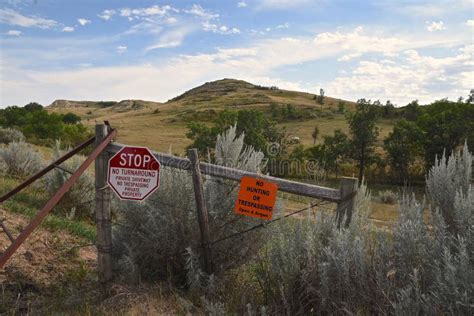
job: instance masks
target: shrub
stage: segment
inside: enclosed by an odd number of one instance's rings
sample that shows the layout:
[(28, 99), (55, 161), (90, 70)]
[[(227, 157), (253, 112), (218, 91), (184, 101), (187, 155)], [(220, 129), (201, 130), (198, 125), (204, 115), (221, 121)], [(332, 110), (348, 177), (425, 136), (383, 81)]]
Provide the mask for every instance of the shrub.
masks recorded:
[(25, 140), (25, 138), (22, 132), (18, 130), (11, 128), (0, 128), (0, 143), (4, 144), (8, 144), (12, 142), (20, 142)]
[[(162, 167), (160, 188), (143, 203), (122, 203), (118, 212), (121, 224), (114, 229), (114, 246), (118, 269), (122, 270), (123, 275), (130, 280), (145, 280), (168, 279), (178, 285), (196, 287), (209, 281), (198, 265), (191, 258), (191, 253), (200, 254), (200, 236), (191, 176), (189, 172)], [(232, 212), (238, 189), (238, 183), (206, 177), (204, 181), (205, 199), (209, 214), (210, 234), (213, 240), (232, 234), (260, 222), (260, 220), (247, 218), (244, 220)], [(249, 171), (261, 171), (263, 154), (243, 144), (244, 135), (236, 136), (236, 127), (234, 126), (218, 137), (215, 151), (216, 163)], [(269, 230), (257, 230), (246, 235), (246, 242), (242, 244), (233, 238), (213, 245), (213, 264), (217, 275), (248, 260), (253, 255), (266, 239), (264, 235), (269, 233)]]
[[(57, 207), (61, 210), (66, 213), (68, 217), (74, 217), (94, 219), (92, 211), (93, 211), (92, 202), (94, 199), (95, 194), (94, 189), (94, 181), (91, 175), (83, 173), (72, 187), (62, 198)], [(68, 172), (55, 168), (46, 175), (45, 180), (45, 186), (50, 195), (54, 194), (67, 180), (71, 176)], [(60, 165), (63, 168), (69, 171), (74, 172), (82, 163), (85, 159), (85, 157), (79, 155), (75, 155)], [(65, 154), (61, 149), (61, 141), (56, 141), (53, 151), (52, 161), (56, 160)]]
[(396, 204), (398, 200), (398, 194), (390, 190), (386, 190), (384, 191), (380, 191), (376, 199), (379, 203), (390, 204)]
[(9, 143), (6, 147), (0, 149), (0, 157), (4, 163), (2, 168), (4, 173), (10, 175), (20, 177), (26, 177), (31, 175), (35, 173), (41, 169), (42, 162), (42, 158), (40, 154), (33, 149), (32, 146), (24, 142), (14, 142)]
[[(348, 228), (338, 229), (334, 223), (333, 214), (322, 211), (317, 214), (316, 220), (309, 218), (294, 223), (282, 222), (274, 234), (271, 242), (258, 260), (255, 273), (261, 285), (265, 302), (270, 312), (276, 314), (308, 314), (315, 312), (322, 314), (388, 314), (407, 315), (430, 314), (471, 314), (474, 301), (473, 229), (474, 191), (469, 185), (472, 156), (465, 148), (462, 154), (455, 154), (444, 163), (438, 163), (428, 177), (430, 195), (437, 197), (442, 196), (453, 202), (448, 204), (452, 213), (453, 225), (449, 228), (442, 209), (442, 200), (436, 199), (438, 207), (433, 207), (429, 222), (424, 219), (425, 205), (408, 196), (403, 196), (399, 203), (400, 216), (391, 233), (371, 227), (366, 217), (367, 204), (357, 196), (354, 219)], [(433, 177), (444, 184), (434, 183)]]
[(439, 209), (449, 227), (454, 229), (455, 200), (458, 193), (464, 196), (469, 194), (472, 171), (472, 156), (469, 152), (465, 143), (463, 150), (458, 152), (454, 152), (448, 159), (444, 152), (441, 159), (436, 158), (434, 166), (430, 170), (426, 179), (426, 186), (428, 195), (434, 207)]

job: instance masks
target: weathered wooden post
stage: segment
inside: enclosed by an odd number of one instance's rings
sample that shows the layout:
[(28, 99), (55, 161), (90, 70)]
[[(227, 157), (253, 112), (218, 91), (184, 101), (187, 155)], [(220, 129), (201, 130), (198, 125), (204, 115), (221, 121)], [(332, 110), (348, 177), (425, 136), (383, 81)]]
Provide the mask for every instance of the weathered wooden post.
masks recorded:
[(355, 196), (357, 192), (358, 180), (357, 178), (349, 177), (342, 177), (340, 183), (340, 187), (341, 201), (337, 203), (336, 218), (338, 227), (340, 227), (342, 220), (346, 217), (345, 227), (347, 227), (350, 223), (354, 206)]
[[(98, 278), (103, 292), (106, 292), (108, 283), (112, 278), (112, 262), (111, 258), (112, 244), (111, 217), (111, 193), (110, 189), (107, 185), (107, 172), (108, 156), (105, 150), (95, 159), (95, 209), (96, 217), (97, 243), (96, 241), (98, 256)], [(96, 147), (106, 137), (109, 131), (107, 126), (103, 124), (99, 124), (95, 126), (96, 137), (95, 142)]]
[(202, 178), (200, 168), (200, 164), (197, 149), (188, 149), (188, 157), (191, 162), (191, 167), (195, 197), (199, 224), (201, 236), (201, 245), (203, 249), (204, 268), (207, 274), (213, 274), (212, 257), (210, 242), (210, 237), (207, 206), (205, 202)]

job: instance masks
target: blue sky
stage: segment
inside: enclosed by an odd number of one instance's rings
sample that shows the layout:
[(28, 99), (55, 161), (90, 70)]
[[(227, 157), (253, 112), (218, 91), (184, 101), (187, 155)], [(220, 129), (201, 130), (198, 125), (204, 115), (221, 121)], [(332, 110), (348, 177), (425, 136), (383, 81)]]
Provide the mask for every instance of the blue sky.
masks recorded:
[(446, 97), (453, 99), (467, 95), (474, 86), (474, 6), (472, 0), (430, 1), (395, 1), (385, 0), (359, 1), (325, 0), (147, 1), (55, 0), (1, 0), (0, 9), (0, 106), (21, 105), (34, 101), (47, 105), (56, 99), (91, 100), (111, 100), (136, 99), (164, 101), (204, 82), (224, 78), (242, 79), (257, 84), (318, 93), (322, 86), (327, 95), (352, 100), (360, 98), (390, 100), (400, 106), (416, 98), (424, 103)]

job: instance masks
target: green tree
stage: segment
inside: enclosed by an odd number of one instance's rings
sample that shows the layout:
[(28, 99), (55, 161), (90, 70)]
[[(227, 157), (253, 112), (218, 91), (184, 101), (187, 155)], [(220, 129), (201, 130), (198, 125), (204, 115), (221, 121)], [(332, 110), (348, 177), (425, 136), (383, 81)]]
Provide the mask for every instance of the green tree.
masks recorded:
[(350, 142), (347, 135), (339, 129), (334, 130), (334, 135), (330, 135), (324, 136), (323, 148), (324, 154), (326, 161), (325, 165), (334, 170), (337, 179), (339, 172), (339, 166), (341, 161), (349, 155), (350, 147)]
[(31, 102), (24, 106), (24, 108), (25, 110), (30, 112), (34, 111), (43, 110), (43, 106), (40, 104), (36, 102)]
[(80, 122), (81, 120), (81, 118), (77, 115), (73, 113), (69, 112), (63, 116), (63, 122), (67, 124), (75, 124)]
[(312, 131), (313, 145), (317, 144), (316, 143), (316, 141), (319, 134), (319, 130), (318, 126), (315, 126), (313, 132)]
[(417, 100), (415, 100), (411, 102), (406, 106), (402, 109), (402, 115), (406, 120), (411, 121), (416, 121), (416, 120), (421, 113), (422, 111), (419, 105)]
[(371, 102), (364, 99), (357, 100), (356, 111), (348, 115), (347, 119), (349, 124), (352, 140), (351, 139), (352, 158), (357, 162), (359, 171), (359, 183), (361, 183), (367, 164), (371, 163), (375, 155), (374, 146), (378, 133), (378, 129), (376, 126), (376, 122), (378, 109)]
[(398, 121), (389, 135), (384, 141), (384, 149), (387, 155), (387, 159), (392, 171), (396, 176), (399, 183), (407, 183), (410, 179), (409, 168), (421, 154), (420, 147), (420, 141), (423, 137), (422, 130), (413, 122), (402, 120)]
[(392, 118), (395, 116), (396, 112), (395, 107), (391, 102), (390, 100), (387, 100), (386, 103), (383, 108), (383, 117), (386, 118)]
[(316, 99), (318, 104), (322, 105), (321, 106), (322, 108), (324, 101), (325, 93), (324, 89), (320, 88), (320, 92)]
[(208, 126), (202, 123), (194, 122), (189, 124), (186, 136), (194, 142), (187, 148), (197, 148), (201, 154), (206, 154), (208, 150), (215, 147), (217, 135), (221, 133), (231, 125), (237, 124), (237, 130), (238, 136), (245, 132), (245, 143), (254, 147), (255, 149), (267, 154), (268, 144), (274, 142), (283, 146), (284, 131), (276, 126), (274, 122), (268, 119), (263, 112), (256, 110), (249, 110), (227, 111), (220, 112), (213, 126)]
[(418, 116), (416, 123), (420, 128), (425, 136), (422, 140), (422, 146), (426, 170), (433, 165), (435, 157), (441, 157), (444, 151), (450, 153), (457, 147), (461, 145), (466, 141), (470, 148), (474, 148), (474, 107), (470, 104), (462, 102), (454, 102), (444, 99), (423, 107), (422, 114)]

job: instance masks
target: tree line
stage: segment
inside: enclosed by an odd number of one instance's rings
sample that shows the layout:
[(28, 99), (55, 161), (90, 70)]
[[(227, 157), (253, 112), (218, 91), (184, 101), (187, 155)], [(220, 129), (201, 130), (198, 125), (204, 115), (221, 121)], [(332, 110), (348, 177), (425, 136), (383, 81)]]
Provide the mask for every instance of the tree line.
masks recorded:
[[(357, 100), (355, 111), (346, 112), (346, 120), (349, 126), (349, 134), (337, 128), (332, 135), (325, 135), (319, 144), (315, 143), (319, 135), (318, 126), (312, 131), (313, 145), (306, 149), (303, 145), (290, 147), (288, 134), (284, 128), (277, 127), (272, 115), (268, 116), (257, 110), (224, 111), (219, 113), (211, 126), (198, 122), (190, 123), (187, 135), (193, 142), (190, 147), (198, 148), (205, 156), (209, 155), (208, 148), (214, 148), (216, 136), (221, 133), (230, 125), (237, 124), (238, 133), (245, 133), (245, 142), (264, 153), (269, 159), (270, 165), (286, 159), (295, 159), (302, 162), (312, 159), (318, 161), (325, 171), (339, 175), (343, 164), (350, 165), (357, 170), (359, 179), (363, 178), (369, 167), (381, 170), (387, 178), (385, 180), (398, 183), (407, 183), (413, 181), (423, 181), (425, 172), (433, 165), (436, 157), (440, 157), (445, 152), (450, 153), (466, 142), (470, 148), (474, 148), (474, 106), (471, 98), (465, 100), (461, 98), (456, 101), (443, 99), (421, 107), (416, 100), (401, 108), (397, 108), (389, 101), (385, 104), (364, 99)], [(392, 131), (382, 142), (378, 142), (379, 130), (376, 122), (381, 119), (392, 119), (396, 121)], [(290, 174), (274, 174), (282, 177)], [(319, 97), (324, 97), (323, 91)]]
[(22, 107), (16, 106), (10, 106), (0, 110), (0, 126), (6, 128), (13, 128), (21, 131), (28, 140), (28, 142), (39, 145), (52, 145), (56, 139), (61, 139), (63, 146), (75, 146), (91, 136), (91, 132), (81, 122), (81, 118), (73, 113), (60, 114), (56, 113), (48, 113), (43, 106), (35, 102), (32, 102)]

